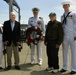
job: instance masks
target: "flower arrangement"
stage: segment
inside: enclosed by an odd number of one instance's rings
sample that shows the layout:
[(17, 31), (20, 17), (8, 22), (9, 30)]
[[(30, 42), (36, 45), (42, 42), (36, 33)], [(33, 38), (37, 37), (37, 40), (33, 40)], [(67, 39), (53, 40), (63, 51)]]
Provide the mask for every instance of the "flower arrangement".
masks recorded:
[[(26, 42), (28, 45), (29, 46), (32, 44), (37, 45), (37, 43), (41, 40), (43, 35), (42, 34), (42, 30), (39, 30), (41, 29), (37, 26), (33, 26), (29, 28), (26, 30)], [(30, 36), (33, 34), (34, 31), (35, 35), (34, 33), (35, 37)]]

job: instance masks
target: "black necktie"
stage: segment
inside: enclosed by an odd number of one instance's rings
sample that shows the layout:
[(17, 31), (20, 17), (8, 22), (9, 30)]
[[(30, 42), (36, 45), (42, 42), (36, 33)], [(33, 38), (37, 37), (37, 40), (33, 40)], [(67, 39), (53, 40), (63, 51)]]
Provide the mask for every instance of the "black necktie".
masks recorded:
[(65, 24), (66, 25), (68, 15), (72, 12), (68, 12), (68, 13), (65, 17), (65, 13), (64, 16), (63, 14), (64, 18), (62, 22), (62, 24)]
[(64, 15), (64, 19), (65, 18), (64, 23), (66, 26), (67, 18), (65, 17), (65, 13)]

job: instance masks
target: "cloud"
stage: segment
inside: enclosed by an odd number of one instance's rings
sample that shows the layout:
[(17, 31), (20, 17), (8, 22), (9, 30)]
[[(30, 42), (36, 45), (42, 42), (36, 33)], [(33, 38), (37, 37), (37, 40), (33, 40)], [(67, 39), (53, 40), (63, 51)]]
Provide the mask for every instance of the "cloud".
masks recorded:
[[(72, 3), (70, 4), (76, 4), (76, 1), (74, 0), (68, 0), (68, 1)], [(67, 1), (67, 0), (63, 0), (66, 1)]]
[(71, 9), (74, 11), (76, 11), (76, 1), (74, 0), (70, 0), (71, 4)]
[(71, 6), (71, 10), (76, 11), (76, 6)]
[[(76, 11), (76, 1), (74, 0), (70, 0), (68, 1), (72, 3), (71, 4), (70, 8), (72, 11)], [(63, 10), (61, 6), (57, 6), (55, 7), (54, 8), (61, 11)], [(66, 1), (68, 0), (64, 0), (62, 2)]]

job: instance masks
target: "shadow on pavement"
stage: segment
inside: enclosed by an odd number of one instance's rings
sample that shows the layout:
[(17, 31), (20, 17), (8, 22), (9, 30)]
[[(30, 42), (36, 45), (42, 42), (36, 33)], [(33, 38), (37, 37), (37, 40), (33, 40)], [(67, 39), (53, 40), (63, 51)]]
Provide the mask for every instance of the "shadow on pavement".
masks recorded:
[(20, 67), (22, 71), (31, 71), (31, 67), (34, 67), (36, 65), (32, 65), (29, 63), (25, 63), (27, 64), (21, 64)]
[(39, 71), (33, 71), (29, 74), (32, 75), (71, 75), (68, 73), (64, 74), (58, 73), (54, 74), (50, 72), (43, 70)]

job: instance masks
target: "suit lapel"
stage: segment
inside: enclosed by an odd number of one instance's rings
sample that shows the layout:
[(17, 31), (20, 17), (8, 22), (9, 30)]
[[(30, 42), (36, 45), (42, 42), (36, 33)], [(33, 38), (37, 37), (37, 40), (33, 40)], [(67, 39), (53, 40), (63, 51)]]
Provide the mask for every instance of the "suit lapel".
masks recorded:
[(10, 19), (9, 21), (9, 25), (10, 31), (12, 31)]

